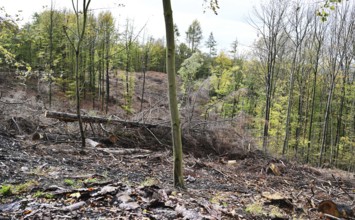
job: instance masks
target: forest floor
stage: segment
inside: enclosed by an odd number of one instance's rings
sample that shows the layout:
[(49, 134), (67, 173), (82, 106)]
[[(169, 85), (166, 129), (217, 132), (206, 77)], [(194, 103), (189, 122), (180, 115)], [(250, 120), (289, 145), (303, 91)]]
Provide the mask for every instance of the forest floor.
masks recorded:
[[(170, 145), (170, 132), (161, 128), (131, 127), (107, 125), (85, 125), (88, 137), (99, 142), (105, 139), (108, 129), (120, 130), (117, 142), (96, 147), (80, 148), (80, 139), (76, 123), (67, 123), (45, 117), (46, 108), (34, 88), (25, 88), (10, 78), (2, 77), (0, 83), (0, 219), (320, 219), (318, 209), (321, 202), (332, 200), (340, 213), (329, 212), (339, 218), (354, 219), (355, 177), (353, 173), (332, 169), (321, 169), (269, 156), (256, 149), (237, 149), (232, 155), (217, 155), (202, 144), (191, 143), (184, 138), (184, 172), (186, 189), (174, 189), (172, 179), (172, 153)], [(58, 111), (70, 111), (70, 104), (64, 99), (56, 101), (54, 108)], [(151, 79), (156, 83), (162, 82), (160, 75), (152, 74)], [(332, 208), (323, 207), (322, 210), (331, 210)]]

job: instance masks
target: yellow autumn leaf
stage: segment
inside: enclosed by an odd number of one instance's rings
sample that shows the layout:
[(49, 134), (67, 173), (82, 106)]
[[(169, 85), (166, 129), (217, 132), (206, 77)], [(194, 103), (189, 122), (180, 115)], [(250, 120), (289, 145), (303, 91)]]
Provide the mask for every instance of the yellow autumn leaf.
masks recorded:
[(80, 198), (81, 195), (80, 192), (75, 192), (77, 193), (73, 193), (69, 195), (69, 197), (74, 198)]

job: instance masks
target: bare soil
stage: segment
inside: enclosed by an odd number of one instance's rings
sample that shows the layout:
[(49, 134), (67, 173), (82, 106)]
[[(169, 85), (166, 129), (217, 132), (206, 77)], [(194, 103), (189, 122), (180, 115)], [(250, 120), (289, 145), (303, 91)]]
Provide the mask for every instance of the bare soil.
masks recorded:
[[(184, 172), (186, 189), (174, 189), (172, 178), (172, 156), (170, 136), (170, 130), (165, 128), (128, 127), (117, 125), (85, 125), (87, 137), (101, 142), (110, 133), (114, 133), (118, 138), (118, 142), (106, 144), (102, 147), (81, 149), (77, 123), (67, 123), (47, 118), (44, 114), (48, 107), (45, 93), (38, 93), (35, 81), (25, 86), (7, 74), (0, 73), (0, 80), (0, 219), (319, 219), (318, 205), (321, 201), (331, 200), (353, 212), (354, 208), (355, 179), (354, 174), (339, 170), (315, 168), (271, 157), (256, 149), (250, 149), (228, 146), (229, 152), (216, 146), (218, 135), (210, 133), (184, 132)], [(162, 73), (149, 73), (147, 77), (149, 92), (145, 97), (144, 107), (151, 116), (148, 121), (160, 120), (162, 124), (167, 125), (166, 107), (166, 76)], [(63, 96), (55, 100), (52, 110), (72, 112), (73, 101), (69, 101)], [(122, 118), (127, 116), (122, 109), (112, 103), (109, 114)], [(98, 115), (101, 111), (85, 110), (87, 115)], [(340, 214), (339, 218), (355, 219), (350, 211), (347, 216)], [(136, 153), (122, 153), (126, 149), (136, 149)], [(140, 109), (140, 102), (137, 97), (134, 109)], [(91, 104), (88, 99), (83, 105), (90, 109)], [(136, 97), (140, 96), (140, 87), (136, 86)], [(140, 118), (140, 112), (129, 119)], [(112, 81), (113, 89), (116, 81)], [(116, 103), (124, 101), (116, 99)]]

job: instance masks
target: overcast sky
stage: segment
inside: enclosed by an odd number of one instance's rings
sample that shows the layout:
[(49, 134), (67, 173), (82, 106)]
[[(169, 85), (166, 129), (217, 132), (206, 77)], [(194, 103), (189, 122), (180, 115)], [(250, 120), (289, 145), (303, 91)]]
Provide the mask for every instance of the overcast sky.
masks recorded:
[[(178, 41), (185, 42), (185, 32), (194, 19), (197, 19), (201, 24), (204, 37), (202, 47), (212, 31), (219, 50), (230, 50), (231, 43), (237, 38), (240, 44), (240, 49), (244, 51), (247, 47), (252, 44), (256, 37), (256, 32), (247, 22), (248, 18), (252, 12), (252, 8), (261, 0), (225, 0), (219, 1), (220, 7), (218, 15), (214, 15), (210, 10), (204, 13), (203, 0), (172, 0), (174, 21), (178, 26), (181, 35)], [(147, 23), (147, 33), (157, 38), (163, 38), (165, 34), (162, 0), (91, 0), (90, 9), (95, 9), (95, 13), (104, 10), (111, 10), (115, 17), (118, 25), (124, 25), (126, 18), (133, 19), (137, 31)], [(0, 0), (0, 6), (4, 6), (6, 11), (10, 14), (13, 14), (20, 10), (25, 22), (32, 18), (33, 12), (42, 12), (44, 6), (50, 6), (51, 0)], [(71, 0), (53, 0), (56, 9), (66, 8), (71, 9)], [(122, 3), (126, 7), (118, 7), (118, 3)]]

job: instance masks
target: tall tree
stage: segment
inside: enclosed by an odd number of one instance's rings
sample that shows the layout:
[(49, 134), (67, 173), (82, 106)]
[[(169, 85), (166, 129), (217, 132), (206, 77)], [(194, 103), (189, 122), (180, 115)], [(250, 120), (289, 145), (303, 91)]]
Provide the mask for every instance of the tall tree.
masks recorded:
[(125, 47), (125, 96), (125, 106), (126, 110), (130, 111), (132, 100), (133, 88), (131, 88), (132, 84), (132, 77), (131, 73), (133, 69), (133, 60), (132, 62), (133, 56), (133, 49), (136, 39), (134, 35), (134, 23), (128, 19), (127, 18), (125, 30), (123, 36)]
[[(329, 144), (333, 149), (333, 143), (327, 143), (328, 138), (327, 138), (329, 130), (331, 116), (332, 112), (331, 113), (332, 108), (331, 106), (334, 93), (337, 82), (337, 78), (341, 71), (344, 65), (344, 60), (347, 54), (350, 50), (349, 44), (353, 41), (354, 37), (353, 32), (353, 24), (354, 20), (352, 16), (355, 15), (349, 11), (353, 8), (348, 4), (350, 3), (346, 3), (336, 8), (336, 13), (332, 14), (334, 20), (331, 27), (331, 33), (329, 33), (329, 42), (331, 43), (331, 47), (328, 48), (327, 61), (329, 63), (328, 82), (327, 102), (326, 103), (324, 115), (324, 122), (322, 130), (320, 154), (319, 159), (319, 166), (322, 165), (326, 148)], [(330, 161), (331, 161), (332, 156), (331, 154)]]
[(186, 32), (186, 40), (193, 54), (196, 51), (198, 47), (201, 42), (202, 38), (202, 31), (201, 26), (199, 21), (195, 19), (189, 27), (187, 31)]
[[(290, 71), (289, 80), (288, 103), (286, 121), (285, 135), (282, 153), (284, 155), (288, 147), (289, 143), (291, 116), (291, 111), (292, 109), (294, 92), (295, 76), (297, 72), (300, 72), (301, 59), (302, 53), (301, 55), (304, 40), (308, 32), (308, 27), (310, 23), (311, 18), (309, 13), (305, 14), (305, 10), (301, 7), (300, 3), (296, 3), (291, 9), (292, 10), (290, 14), (289, 23), (291, 24), (289, 28), (286, 32), (290, 41), (291, 41), (293, 52), (291, 63), (291, 67)], [(297, 154), (297, 148), (296, 150), (296, 156)]]
[[(82, 148), (85, 148), (85, 136), (81, 117), (80, 106), (80, 95), (79, 72), (79, 61), (82, 43), (84, 39), (87, 17), (88, 10), (91, 0), (83, 0), (82, 12), (79, 11), (79, 0), (77, 0), (75, 5), (74, 0), (72, 0), (72, 3), (73, 9), (75, 13), (76, 22), (75, 39), (73, 40), (69, 37), (67, 28), (65, 25), (63, 28), (66, 35), (69, 41), (75, 52), (75, 68), (76, 102), (76, 108), (79, 125), (80, 131), (81, 136)], [(83, 14), (82, 18), (82, 20), (80, 14), (82, 13)]]
[(178, 74), (180, 75), (183, 82), (182, 85), (182, 91), (184, 95), (184, 96), (183, 100), (184, 104), (188, 104), (187, 101), (189, 100), (189, 96), (193, 91), (192, 92), (194, 82), (196, 78), (197, 73), (203, 64), (204, 61), (202, 57), (202, 54), (198, 52), (194, 53), (192, 56), (184, 60), (184, 61), (181, 65), (180, 69), (178, 70)]
[(271, 108), (272, 104), (272, 98), (276, 77), (275, 77), (277, 68), (276, 68), (278, 56), (283, 45), (285, 40), (284, 39), (283, 31), (284, 27), (283, 19), (285, 14), (286, 14), (287, 4), (285, 1), (279, 0), (271, 0), (269, 4), (264, 4), (260, 6), (260, 11), (255, 10), (255, 15), (257, 19), (261, 22), (261, 25), (257, 23), (253, 22), (253, 26), (257, 29), (258, 34), (261, 35), (261, 40), (263, 48), (264, 48), (263, 53), (266, 53), (262, 59), (265, 63), (265, 78), (266, 98), (263, 135), (263, 150), (266, 151), (268, 146), (270, 115)]
[(53, 61), (53, 32), (54, 26), (53, 28), (54, 16), (54, 10), (53, 1), (51, 1), (50, 14), (50, 24), (48, 29), (49, 35), (49, 72), (48, 70), (49, 77), (48, 75), (49, 81), (49, 108), (51, 108), (52, 104), (52, 90), (53, 66), (54, 68)]
[(306, 163), (308, 163), (313, 140), (312, 135), (313, 137), (313, 126), (315, 111), (316, 106), (315, 105), (317, 85), (317, 80), (320, 63), (321, 51), (322, 47), (324, 47), (324, 42), (326, 26), (322, 25), (323, 24), (319, 22), (317, 17), (314, 17), (314, 26), (312, 36), (311, 50), (312, 50), (316, 51), (310, 55), (310, 62), (312, 67), (313, 77), (312, 87), (311, 104), (311, 112), (309, 118), (309, 123), (307, 141), (307, 146)]
[(231, 44), (231, 48), (230, 53), (231, 53), (233, 58), (233, 62), (235, 63), (237, 58), (237, 51), (239, 43), (237, 37)]
[(95, 106), (96, 88), (96, 81), (95, 60), (95, 52), (97, 44), (97, 34), (98, 36), (97, 27), (97, 22), (95, 17), (93, 13), (88, 16), (88, 27), (87, 31), (88, 41), (88, 47), (89, 59), (88, 63), (89, 67), (88, 66), (89, 76), (89, 90), (91, 95), (92, 101), (92, 107), (94, 110)]
[(209, 50), (209, 55), (210, 57), (215, 56), (217, 51), (216, 50), (217, 43), (215, 39), (214, 40), (213, 32), (211, 32), (206, 42), (205, 43), (206, 46)]
[[(151, 38), (153, 37), (148, 37), (147, 42), (144, 42), (145, 40), (143, 37), (143, 45), (144, 45), (142, 49), (143, 50), (143, 54), (141, 59), (142, 65), (143, 80), (142, 85), (141, 102), (140, 109), (140, 113), (143, 109), (143, 106), (145, 90), (146, 78), (146, 73), (148, 69), (149, 57), (152, 44), (153, 39)], [(143, 116), (142, 119), (144, 118)]]
[(106, 109), (105, 107), (106, 114), (108, 113), (108, 109), (110, 93), (109, 73), (110, 67), (110, 61), (111, 53), (110, 55), (112, 41), (114, 32), (114, 19), (111, 13), (112, 12), (107, 11), (105, 12), (101, 12), (98, 17), (98, 21), (100, 24), (102, 37), (104, 52), (105, 70), (106, 80), (106, 88), (105, 97)]

